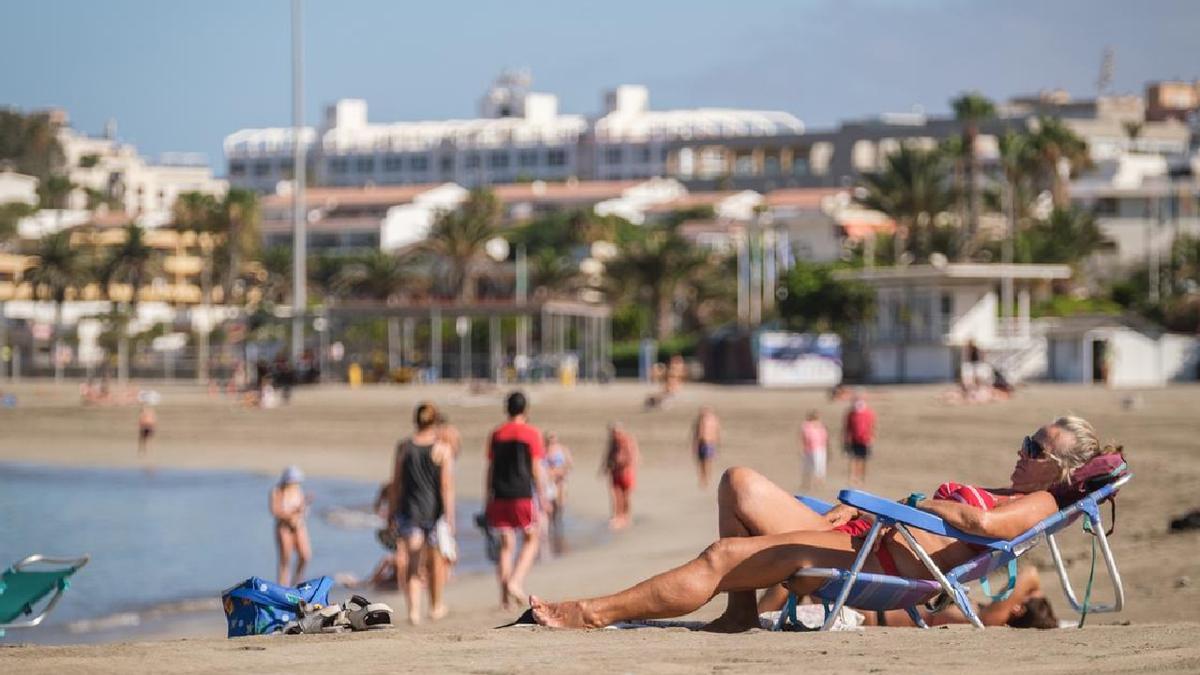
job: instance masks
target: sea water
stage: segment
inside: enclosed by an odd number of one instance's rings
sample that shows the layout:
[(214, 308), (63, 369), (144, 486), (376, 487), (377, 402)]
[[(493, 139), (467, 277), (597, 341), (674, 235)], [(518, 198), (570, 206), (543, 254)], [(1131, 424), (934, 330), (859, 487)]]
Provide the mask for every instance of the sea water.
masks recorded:
[[(210, 613), (216, 633), (224, 629), (218, 601), (221, 591), (253, 575), (273, 580), (276, 572), (276, 546), (267, 496), (277, 477), (243, 472), (142, 469), (70, 469), (0, 462), (0, 565), (8, 565), (34, 553), (58, 557), (91, 556), (91, 562), (72, 578), (70, 590), (41, 627), (11, 631), (3, 641), (84, 641), (126, 638), (146, 633), (149, 624), (179, 612), (198, 609)], [(308, 479), (303, 486), (312, 503), (307, 521), (313, 552), (305, 577), (350, 573), (365, 579), (385, 552), (375, 537), (376, 520), (369, 511), (379, 485), (351, 480)], [(457, 513), (459, 556), (458, 573), (482, 570), (487, 566), (481, 533), (471, 523), (478, 504), (459, 503)], [(344, 598), (348, 593), (337, 589), (330, 599)]]

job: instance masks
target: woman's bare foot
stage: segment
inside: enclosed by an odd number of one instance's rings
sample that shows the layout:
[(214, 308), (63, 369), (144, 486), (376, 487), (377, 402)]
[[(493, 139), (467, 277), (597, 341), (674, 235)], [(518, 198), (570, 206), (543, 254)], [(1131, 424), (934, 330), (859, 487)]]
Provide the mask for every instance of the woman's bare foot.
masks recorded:
[(435, 622), (447, 616), (448, 612), (448, 608), (444, 605), (437, 605), (439, 606), (432, 607), (429, 614), (430, 620)]
[(701, 628), (702, 631), (718, 633), (738, 633), (753, 629), (761, 628), (759, 618), (756, 614), (738, 615), (733, 615), (726, 613)]
[(535, 621), (540, 625), (557, 628), (588, 628), (601, 627), (588, 614), (580, 603), (576, 601), (557, 603), (547, 603), (534, 596), (530, 596), (529, 601)]
[(415, 626), (421, 623), (420, 610), (415, 608), (409, 610), (408, 617), (409, 624)]

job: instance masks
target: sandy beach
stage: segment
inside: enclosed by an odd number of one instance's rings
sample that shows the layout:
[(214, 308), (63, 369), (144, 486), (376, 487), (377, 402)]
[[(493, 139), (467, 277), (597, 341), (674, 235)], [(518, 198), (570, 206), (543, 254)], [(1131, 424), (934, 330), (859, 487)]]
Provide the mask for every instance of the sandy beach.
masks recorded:
[[(572, 632), (530, 628), (490, 630), (515, 614), (498, 610), (495, 583), (488, 575), (459, 575), (447, 592), (452, 614), (442, 622), (380, 633), (226, 640), (220, 612), (189, 617), (146, 642), (60, 647), (17, 645), (19, 632), (0, 642), (0, 669), (12, 672), (213, 672), (340, 668), (376, 671), (539, 672), (760, 672), (768, 668), (825, 672), (922, 671), (1020, 659), (1021, 669), (1036, 672), (1200, 671), (1200, 649), (1193, 640), (1200, 626), (1200, 533), (1167, 534), (1169, 518), (1200, 506), (1200, 386), (1141, 392), (1138, 407), (1121, 405), (1130, 392), (1085, 387), (1040, 385), (1023, 390), (1013, 402), (955, 407), (938, 401), (939, 387), (872, 388), (881, 434), (866, 482), (869, 490), (896, 498), (950, 479), (988, 485), (1005, 482), (1022, 436), (1059, 413), (1074, 412), (1093, 420), (1102, 436), (1124, 442), (1136, 478), (1121, 493), (1114, 547), (1127, 590), (1127, 608), (1122, 614), (1093, 616), (1083, 630), (870, 629), (855, 633), (710, 635), (675, 629)], [(535, 566), (527, 590), (552, 599), (610, 592), (690, 558), (714, 538), (716, 529), (715, 486), (699, 489), (687, 441), (699, 405), (714, 405), (725, 428), (716, 468), (746, 464), (797, 490), (800, 474), (796, 435), (805, 410), (816, 407), (832, 429), (846, 404), (830, 402), (823, 391), (781, 391), (689, 385), (666, 411), (641, 412), (644, 386), (619, 384), (565, 390), (553, 385), (531, 386), (532, 422), (557, 432), (576, 455), (569, 507), (576, 518), (600, 521), (607, 517), (607, 492), (598, 474), (606, 422), (619, 418), (638, 438), (645, 458), (634, 497), (634, 526), (599, 542), (573, 541), (573, 553)], [(275, 475), (284, 464), (301, 464), (310, 475), (380, 481), (386, 478), (395, 440), (408, 431), (412, 405), (423, 398), (440, 403), (463, 433), (464, 451), (457, 471), (460, 495), (478, 500), (483, 487), (483, 437), (500, 419), (502, 391), (476, 396), (457, 386), (300, 389), (291, 406), (274, 410), (243, 410), (191, 386), (155, 386), (164, 396), (150, 461), (162, 467), (249, 470)], [(82, 408), (75, 387), (29, 382), (3, 388), (19, 396), (19, 408), (0, 410), (0, 460), (67, 466), (138, 467), (133, 437), (137, 408)], [(1078, 585), (1087, 577), (1088, 542), (1076, 531), (1063, 543)], [(828, 485), (812, 492), (829, 499), (845, 481), (846, 460), (832, 452)], [(1042, 576), (1060, 618), (1073, 618), (1047, 567)], [(691, 618), (713, 618), (724, 604), (718, 599)], [(404, 602), (395, 595), (382, 598), (400, 610)], [(1032, 558), (1044, 565), (1049, 557), (1040, 549)]]

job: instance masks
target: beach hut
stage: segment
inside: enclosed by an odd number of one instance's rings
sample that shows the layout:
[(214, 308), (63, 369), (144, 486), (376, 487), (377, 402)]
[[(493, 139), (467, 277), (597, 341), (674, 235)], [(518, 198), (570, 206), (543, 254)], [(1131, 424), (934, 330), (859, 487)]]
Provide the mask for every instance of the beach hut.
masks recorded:
[(1194, 381), (1200, 378), (1200, 337), (1166, 332), (1154, 324), (1135, 316), (1077, 316), (1044, 320), (1044, 330), (1047, 341), (1047, 378), (1053, 381), (1106, 384), (1113, 387), (1158, 387), (1173, 381)]

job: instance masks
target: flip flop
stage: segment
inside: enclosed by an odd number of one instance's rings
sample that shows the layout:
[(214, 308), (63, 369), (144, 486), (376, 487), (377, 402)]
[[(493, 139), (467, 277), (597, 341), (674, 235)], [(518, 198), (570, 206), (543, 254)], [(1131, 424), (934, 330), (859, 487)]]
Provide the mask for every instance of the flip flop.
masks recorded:
[(534, 617), (533, 610), (534, 609), (530, 608), (524, 611), (515, 621), (495, 627), (497, 629), (502, 628), (506, 628), (519, 625), (538, 625)]

